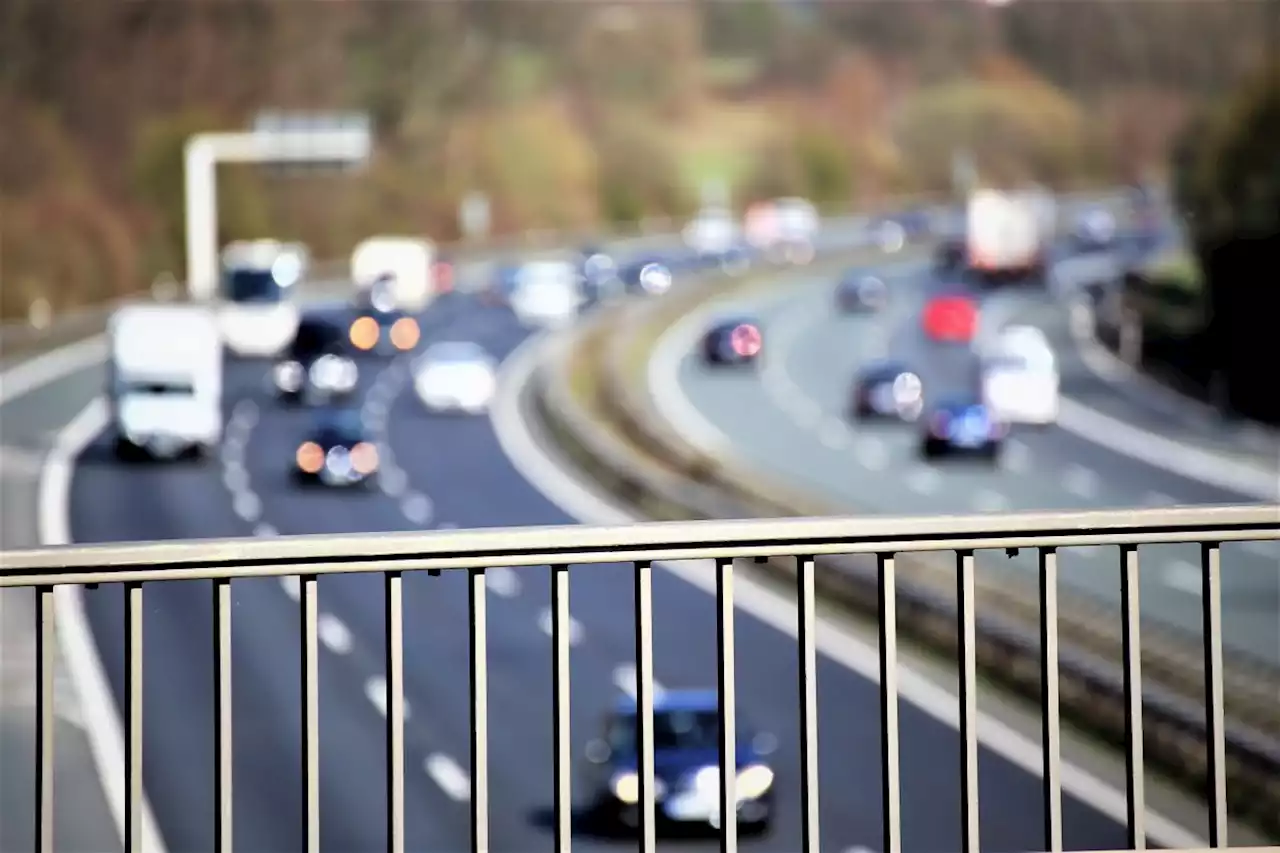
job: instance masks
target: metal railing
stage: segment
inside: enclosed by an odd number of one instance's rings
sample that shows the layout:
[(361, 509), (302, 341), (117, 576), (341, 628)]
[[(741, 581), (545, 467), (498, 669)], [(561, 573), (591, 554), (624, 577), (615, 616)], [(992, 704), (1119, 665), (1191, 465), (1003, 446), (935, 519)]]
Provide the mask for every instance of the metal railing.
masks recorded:
[(652, 566), (660, 562), (710, 560), (715, 566), (719, 716), (719, 830), (722, 851), (736, 850), (734, 611), (735, 560), (792, 557), (796, 562), (802, 842), (807, 853), (819, 851), (815, 557), (852, 553), (874, 558), (878, 567), (883, 851), (901, 850), (895, 556), (913, 552), (954, 551), (958, 608), (962, 850), (977, 853), (980, 841), (975, 621), (975, 550), (1038, 549), (1041, 582), (1044, 850), (1063, 850), (1061, 735), (1058, 712), (1058, 548), (1119, 545), (1127, 716), (1126, 783), (1129, 850), (1146, 848), (1138, 547), (1163, 543), (1199, 543), (1201, 551), (1208, 764), (1208, 844), (1227, 847), (1226, 740), (1223, 727), (1220, 546), (1226, 542), (1280, 540), (1280, 506), (1259, 505), (1100, 512), (1021, 513), (998, 516), (797, 519), (648, 523), (609, 528), (570, 526), (74, 546), (14, 551), (0, 555), (0, 587), (28, 586), (37, 588), (38, 672), (35, 826), (36, 850), (53, 851), (54, 656), (56, 584), (125, 584), (125, 850), (140, 850), (143, 796), (142, 711), (144, 583), (202, 579), (213, 580), (215, 741), (215, 850), (232, 851), (232, 579), (298, 575), (300, 584), (304, 848), (320, 850), (318, 690), (318, 577), (327, 574), (378, 572), (385, 583), (387, 849), (401, 852), (405, 845), (403, 583), (405, 572), (465, 571), (469, 577), (472, 851), (489, 850), (486, 566), (551, 566), (555, 850), (571, 849), (568, 566), (630, 561), (634, 570), (640, 850), (655, 850), (654, 682)]

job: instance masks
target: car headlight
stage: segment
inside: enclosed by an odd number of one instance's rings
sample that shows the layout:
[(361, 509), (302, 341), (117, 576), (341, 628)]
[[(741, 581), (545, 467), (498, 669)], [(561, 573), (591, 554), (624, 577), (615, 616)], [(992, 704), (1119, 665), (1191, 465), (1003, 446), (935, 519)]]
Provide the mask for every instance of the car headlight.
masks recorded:
[(739, 799), (756, 799), (768, 792), (772, 785), (774, 778), (773, 770), (762, 764), (753, 764), (745, 768), (738, 773), (736, 794)]
[[(627, 771), (616, 774), (610, 782), (610, 787), (615, 797), (621, 802), (628, 805), (632, 805), (638, 802), (639, 796), (639, 777), (635, 772)], [(653, 795), (655, 799), (663, 796), (665, 792), (665, 784), (660, 780), (655, 778)]]
[(273, 372), (273, 377), (275, 384), (280, 390), (291, 393), (296, 392), (300, 389), (303, 378), (303, 371), (301, 365), (294, 361), (285, 361), (275, 365)]

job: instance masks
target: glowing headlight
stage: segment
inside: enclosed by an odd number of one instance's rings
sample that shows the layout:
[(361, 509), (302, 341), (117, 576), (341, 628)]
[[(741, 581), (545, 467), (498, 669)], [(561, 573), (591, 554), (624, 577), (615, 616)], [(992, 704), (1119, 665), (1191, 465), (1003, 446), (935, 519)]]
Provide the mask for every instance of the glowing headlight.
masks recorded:
[(771, 788), (774, 778), (773, 772), (763, 764), (753, 764), (740, 771), (737, 777), (737, 799), (755, 799), (761, 797)]
[(301, 386), (303, 378), (302, 366), (293, 361), (286, 361), (277, 364), (273, 370), (274, 382), (280, 390), (291, 393), (298, 391)]
[(616, 798), (626, 804), (633, 804), (637, 802), (639, 797), (639, 779), (636, 773), (623, 773), (615, 776), (610, 784)]
[(357, 368), (351, 360), (330, 355), (326, 355), (317, 360), (310, 369), (310, 380), (316, 387), (328, 390), (343, 392), (351, 390), (355, 386), (358, 376)]
[(657, 264), (648, 264), (641, 271), (639, 277), (640, 283), (644, 290), (650, 293), (663, 293), (671, 287), (672, 281), (671, 273), (664, 266)]

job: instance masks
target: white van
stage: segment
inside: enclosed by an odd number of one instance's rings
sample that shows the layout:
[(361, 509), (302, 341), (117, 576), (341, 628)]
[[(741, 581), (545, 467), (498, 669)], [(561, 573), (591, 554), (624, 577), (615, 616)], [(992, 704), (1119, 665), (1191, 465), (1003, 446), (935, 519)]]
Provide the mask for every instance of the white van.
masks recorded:
[(222, 338), (227, 348), (237, 355), (252, 358), (267, 358), (279, 355), (296, 334), (301, 312), (293, 292), (306, 276), (308, 261), (306, 248), (298, 244), (286, 244), (273, 240), (236, 241), (225, 247), (222, 254), (222, 297), (219, 307), (218, 323)]
[(109, 355), (107, 366), (107, 391), (117, 454), (126, 457), (139, 452), (169, 460), (192, 450), (205, 456), (220, 444), (222, 433), (223, 348), (218, 324), (209, 309), (192, 306), (135, 305), (117, 310), (108, 323)]
[(436, 294), (437, 289), (434, 275), (435, 249), (430, 241), (413, 237), (375, 236), (362, 241), (353, 252), (351, 260), (351, 276), (358, 293), (373, 295), (369, 288), (383, 276), (391, 276), (392, 284), (389, 290), (394, 309), (416, 314), (426, 308)]
[(514, 289), (509, 301), (513, 312), (523, 325), (552, 328), (562, 328), (575, 322), (584, 299), (580, 277), (574, 264), (568, 261), (550, 260), (538, 260), (525, 263), (516, 273)]
[(983, 360), (982, 386), (984, 401), (1003, 422), (1042, 425), (1051, 425), (1057, 421), (1059, 407), (1060, 379), (1055, 355), (1050, 344), (1039, 329), (1027, 326), (1016, 326), (1005, 329)]

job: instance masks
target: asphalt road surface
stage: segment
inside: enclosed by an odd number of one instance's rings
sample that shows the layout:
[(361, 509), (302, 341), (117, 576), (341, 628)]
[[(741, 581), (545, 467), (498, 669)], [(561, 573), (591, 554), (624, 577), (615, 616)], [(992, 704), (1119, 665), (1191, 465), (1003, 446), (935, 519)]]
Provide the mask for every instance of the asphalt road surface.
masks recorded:
[[(885, 357), (902, 360), (920, 374), (928, 396), (974, 386), (975, 362), (969, 347), (934, 343), (923, 334), (919, 312), (930, 295), (966, 289), (919, 264), (886, 275), (892, 300), (880, 315), (843, 316), (835, 310), (833, 282), (808, 280), (738, 300), (727, 310), (756, 312), (765, 333), (765, 351), (758, 371), (715, 370), (704, 365), (693, 347), (704, 325), (694, 318), (661, 342), (649, 380), (660, 408), (682, 429), (721, 442), (746, 460), (858, 512), (901, 515), (1044, 509), (1072, 509), (1280, 501), (1280, 454), (1273, 440), (1241, 441), (1239, 427), (1184, 410), (1171, 413), (1169, 396), (1156, 394), (1137, 377), (1100, 378), (1068, 330), (1067, 312), (1035, 288), (973, 295), (982, 301), (983, 334), (1007, 322), (1025, 322), (1043, 327), (1059, 351), (1062, 394), (1084, 407), (1110, 419), (1088, 439), (1064, 427), (1014, 429), (997, 468), (946, 460), (929, 465), (921, 458), (918, 427), (859, 424), (846, 417), (858, 366)], [(1223, 545), (1224, 640), (1229, 652), (1280, 669), (1280, 542)], [(1201, 624), (1198, 546), (1143, 546), (1143, 617), (1200, 637)], [(1118, 548), (1064, 549), (1061, 560), (1063, 582), (1112, 606), (1119, 601)], [(1183, 457), (1199, 452), (1220, 454), (1247, 468), (1264, 487), (1237, 491), (1181, 473)], [(1167, 459), (1134, 458), (1132, 437), (1108, 433), (1104, 425), (1115, 422), (1177, 441)], [(978, 556), (981, 570), (1025, 574), (1036, 569), (1032, 553), (1010, 561), (1003, 554), (985, 553)]]

